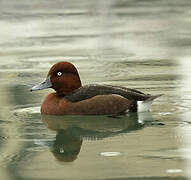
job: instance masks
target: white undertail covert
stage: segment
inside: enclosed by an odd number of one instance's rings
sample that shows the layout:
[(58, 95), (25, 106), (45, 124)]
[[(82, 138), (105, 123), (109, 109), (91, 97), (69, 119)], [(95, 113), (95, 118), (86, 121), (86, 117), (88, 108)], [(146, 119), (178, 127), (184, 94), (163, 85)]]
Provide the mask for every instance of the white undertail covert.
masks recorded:
[(137, 112), (143, 112), (150, 111), (151, 107), (153, 101), (152, 100), (148, 101), (147, 100), (145, 101), (137, 101)]

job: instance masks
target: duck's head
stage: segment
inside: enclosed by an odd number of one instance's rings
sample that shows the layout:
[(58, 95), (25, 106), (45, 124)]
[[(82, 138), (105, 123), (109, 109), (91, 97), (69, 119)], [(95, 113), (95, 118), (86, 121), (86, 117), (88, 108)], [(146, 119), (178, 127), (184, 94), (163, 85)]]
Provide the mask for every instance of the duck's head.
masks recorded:
[(31, 88), (31, 91), (42, 90), (42, 89), (53, 88), (59, 96), (60, 95), (66, 95), (72, 92), (72, 91), (81, 87), (81, 81), (77, 70), (74, 65), (68, 62), (59, 62), (55, 64), (50, 68), (50, 69), (45, 80), (39, 84)]

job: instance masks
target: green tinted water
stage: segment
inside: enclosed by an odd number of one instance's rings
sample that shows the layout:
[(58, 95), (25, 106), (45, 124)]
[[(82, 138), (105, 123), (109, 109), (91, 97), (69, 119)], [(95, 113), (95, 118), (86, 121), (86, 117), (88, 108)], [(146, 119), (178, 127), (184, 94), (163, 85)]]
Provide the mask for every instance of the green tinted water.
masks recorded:
[[(40, 1), (1, 1), (0, 28), (1, 26), (0, 45), (0, 137), (0, 177), (5, 180), (20, 179), (136, 179), (183, 179), (188, 176), (189, 162), (189, 115), (184, 116), (189, 109), (189, 88), (187, 84), (190, 72), (185, 58), (178, 62), (181, 56), (178, 50), (185, 51), (185, 56), (189, 56), (189, 46), (181, 43), (186, 35), (186, 27), (184, 30), (176, 29), (177, 23), (183, 12), (189, 14), (188, 1), (126, 1), (108, 1), (104, 3), (100, 1), (85, 1), (81, 2), (75, 1)], [(137, 89), (152, 94), (165, 94), (153, 103), (152, 113), (130, 114), (118, 117), (104, 116), (67, 116), (63, 117), (49, 116), (40, 117), (40, 106), (43, 99), (51, 90), (46, 90), (32, 93), (29, 91), (30, 87), (44, 79), (49, 68), (55, 63), (62, 60), (70, 61), (77, 67), (83, 84), (94, 83), (118, 85)], [(187, 26), (187, 19), (183, 19), (182, 26)], [(187, 79), (182, 75), (188, 74)]]

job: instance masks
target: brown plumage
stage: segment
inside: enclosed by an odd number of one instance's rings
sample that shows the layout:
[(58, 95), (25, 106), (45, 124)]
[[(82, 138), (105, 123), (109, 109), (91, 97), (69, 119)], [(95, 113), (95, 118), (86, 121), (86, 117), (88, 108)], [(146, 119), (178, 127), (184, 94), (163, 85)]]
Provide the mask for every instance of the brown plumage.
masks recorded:
[(77, 70), (74, 65), (68, 62), (59, 62), (52, 66), (47, 75), (47, 79), (42, 83), (32, 88), (31, 91), (43, 89), (48, 88), (52, 88), (57, 92), (52, 93), (47, 96), (42, 104), (41, 109), (41, 114), (64, 115), (68, 115), (73, 114), (80, 115), (94, 115), (115, 114), (124, 113), (130, 111), (137, 111), (137, 101), (146, 102), (150, 102), (160, 96), (160, 95), (153, 96), (149, 94), (145, 94), (137, 90), (124, 87), (107, 85), (97, 85), (95, 84), (82, 86), (80, 78)]

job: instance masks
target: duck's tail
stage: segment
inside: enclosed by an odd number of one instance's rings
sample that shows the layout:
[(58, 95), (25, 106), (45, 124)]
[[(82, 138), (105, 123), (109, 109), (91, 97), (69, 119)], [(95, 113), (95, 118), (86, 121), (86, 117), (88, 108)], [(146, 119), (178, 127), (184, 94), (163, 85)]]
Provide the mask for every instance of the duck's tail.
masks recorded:
[(163, 95), (164, 94), (157, 94), (159, 95), (151, 96), (147, 99), (144, 101), (137, 101), (137, 112), (143, 112), (150, 111), (153, 100)]
[(155, 95), (150, 97), (144, 101), (142, 102), (146, 102), (144, 103), (151, 101), (152, 101), (157, 98), (163, 95), (164, 94), (157, 94), (159, 95)]

